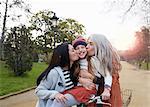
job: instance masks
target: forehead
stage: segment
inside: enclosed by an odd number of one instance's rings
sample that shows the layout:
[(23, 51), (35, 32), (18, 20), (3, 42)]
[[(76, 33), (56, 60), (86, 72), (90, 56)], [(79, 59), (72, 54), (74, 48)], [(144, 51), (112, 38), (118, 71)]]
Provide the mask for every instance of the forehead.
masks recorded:
[(76, 48), (83, 47), (87, 47), (83, 45), (78, 45)]

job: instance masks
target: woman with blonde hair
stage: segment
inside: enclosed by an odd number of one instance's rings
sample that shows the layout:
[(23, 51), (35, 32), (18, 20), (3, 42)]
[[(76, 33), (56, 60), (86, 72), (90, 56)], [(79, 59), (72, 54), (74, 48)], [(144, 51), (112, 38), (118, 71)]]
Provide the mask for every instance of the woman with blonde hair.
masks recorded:
[[(88, 55), (89, 56), (91, 57), (90, 61), (92, 65), (94, 74), (95, 74), (95, 83), (97, 83), (102, 82), (97, 78), (104, 77), (104, 86), (99, 86), (99, 89), (104, 89), (100, 91), (103, 93), (99, 93), (99, 90), (97, 94), (102, 95), (102, 99), (110, 103), (111, 103), (111, 107), (122, 107), (121, 90), (120, 91), (119, 76), (119, 72), (121, 69), (120, 59), (118, 54), (116, 50), (113, 48), (111, 44), (104, 35), (98, 34), (92, 34), (88, 39), (88, 43), (87, 47)], [(82, 78), (79, 78), (79, 81), (87, 83), (88, 81)], [(83, 81), (84, 80), (86, 81)]]

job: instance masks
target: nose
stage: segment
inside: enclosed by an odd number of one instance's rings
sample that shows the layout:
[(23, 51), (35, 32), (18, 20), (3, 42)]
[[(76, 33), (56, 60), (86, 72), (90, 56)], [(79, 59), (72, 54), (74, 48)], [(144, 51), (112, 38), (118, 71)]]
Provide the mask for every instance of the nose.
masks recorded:
[(77, 50), (73, 50), (75, 51), (75, 54), (77, 54)]
[(89, 43), (86, 47), (87, 50), (89, 47)]
[(82, 48), (79, 48), (80, 53), (82, 50)]

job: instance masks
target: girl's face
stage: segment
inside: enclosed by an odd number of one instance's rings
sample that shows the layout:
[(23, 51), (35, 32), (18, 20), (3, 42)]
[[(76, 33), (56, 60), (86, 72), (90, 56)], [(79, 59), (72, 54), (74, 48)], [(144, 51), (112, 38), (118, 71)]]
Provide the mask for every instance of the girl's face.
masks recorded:
[(88, 44), (86, 47), (88, 54), (88, 56), (94, 56), (95, 54), (95, 45), (96, 45), (90, 38), (87, 40)]
[(86, 54), (87, 56), (87, 51), (85, 46), (83, 45), (79, 45), (74, 49), (76, 50), (79, 57), (80, 58), (82, 59), (85, 58)]
[(69, 50), (69, 57), (71, 62), (73, 62), (79, 59), (79, 58), (76, 51), (73, 47), (73, 46), (69, 44), (69, 48), (68, 46)]

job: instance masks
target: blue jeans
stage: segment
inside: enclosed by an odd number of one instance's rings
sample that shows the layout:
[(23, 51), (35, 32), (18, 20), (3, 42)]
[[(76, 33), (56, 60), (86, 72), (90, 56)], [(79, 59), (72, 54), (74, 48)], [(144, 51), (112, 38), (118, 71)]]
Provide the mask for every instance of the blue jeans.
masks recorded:
[(68, 100), (64, 103), (66, 104), (59, 102), (58, 103), (55, 99), (53, 100), (47, 100), (52, 102), (50, 103), (53, 105), (48, 105), (45, 107), (70, 107), (71, 106), (81, 104), (77, 101), (76, 100), (71, 94), (65, 94), (65, 95), (67, 99)]

